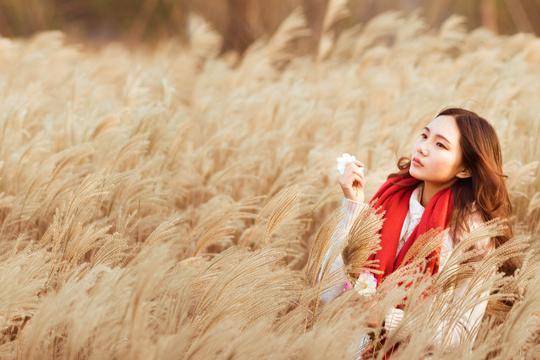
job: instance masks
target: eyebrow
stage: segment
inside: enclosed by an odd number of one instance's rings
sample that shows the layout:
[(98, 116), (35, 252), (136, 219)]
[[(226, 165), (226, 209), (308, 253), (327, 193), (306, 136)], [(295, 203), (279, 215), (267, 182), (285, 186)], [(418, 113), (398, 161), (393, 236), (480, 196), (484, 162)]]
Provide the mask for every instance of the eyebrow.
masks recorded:
[[(447, 138), (442, 135), (438, 134), (435, 134), (435, 137), (439, 137), (441, 138), (450, 144), (452, 144)], [(428, 128), (427, 126), (422, 129), (425, 130), (423, 129), (427, 130), (429, 133), (430, 131), (429, 126)]]

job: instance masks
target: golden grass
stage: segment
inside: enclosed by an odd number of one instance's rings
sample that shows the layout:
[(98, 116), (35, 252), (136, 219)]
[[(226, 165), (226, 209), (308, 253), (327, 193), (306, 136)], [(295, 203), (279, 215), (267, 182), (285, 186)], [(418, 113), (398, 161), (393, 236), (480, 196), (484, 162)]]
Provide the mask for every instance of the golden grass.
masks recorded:
[[(384, 348), (402, 340), (395, 358), (420, 358), (430, 352), (434, 358), (533, 358), (539, 351), (540, 271), (539, 267), (540, 187), (538, 160), (540, 145), (537, 89), (540, 58), (540, 40), (524, 34), (501, 38), (483, 30), (466, 33), (459, 18), (451, 17), (438, 31), (428, 31), (417, 15), (383, 14), (363, 27), (356, 27), (338, 37), (325, 33), (325, 43), (314, 58), (294, 56), (294, 39), (305, 35), (301, 15), (295, 11), (273, 38), (253, 45), (242, 60), (215, 57), (219, 38), (206, 26), (194, 26), (192, 48), (183, 48), (173, 41), (131, 51), (116, 43), (96, 51), (63, 43), (62, 33), (43, 33), (27, 41), (0, 40), (0, 167), (0, 284), (0, 358), (38, 359), (51, 358), (182, 358), (197, 359), (220, 358), (353, 358), (369, 312), (388, 308), (407, 295), (410, 306), (400, 331), (388, 338)], [(417, 263), (389, 277), (373, 302), (350, 291), (324, 305), (317, 303), (322, 289), (333, 284), (330, 276), (317, 283), (316, 274), (336, 221), (341, 193), (336, 181), (335, 157), (346, 150), (366, 163), (368, 199), (392, 170), (399, 155), (408, 155), (416, 133), (439, 109), (451, 105), (469, 107), (492, 121), (501, 139), (516, 223), (514, 239), (484, 259), (458, 264), (475, 256), (464, 249), (449, 260), (450, 267), (432, 279), (422, 279), (407, 291), (394, 287)], [(491, 294), (490, 306), (476, 340), (455, 348), (431, 345), (436, 324), (454, 319), (479, 301), (477, 295), (490, 288), (498, 291)], [(366, 213), (358, 219), (349, 238), (350, 270), (365, 267), (365, 246), (376, 246), (374, 214)], [(512, 278), (503, 278), (489, 270), (515, 254), (524, 255), (524, 267)], [(473, 285), (463, 298), (451, 298), (444, 290), (462, 278), (471, 278)], [(481, 235), (498, 233), (498, 226), (488, 224), (469, 234), (469, 243)], [(435, 295), (422, 302), (420, 294), (426, 288), (436, 288)], [(506, 308), (500, 299), (515, 299), (513, 308)], [(341, 18), (338, 1), (331, 10)], [(335, 21), (326, 17), (327, 32)]]

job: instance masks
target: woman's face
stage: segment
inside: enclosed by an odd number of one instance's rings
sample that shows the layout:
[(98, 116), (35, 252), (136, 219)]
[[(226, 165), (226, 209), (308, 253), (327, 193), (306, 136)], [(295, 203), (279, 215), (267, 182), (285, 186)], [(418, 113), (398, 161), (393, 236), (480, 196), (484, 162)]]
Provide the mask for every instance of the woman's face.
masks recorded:
[[(459, 129), (453, 116), (447, 115), (442, 115), (435, 118), (424, 128), (420, 132), (414, 146), (411, 158), (411, 165), (409, 171), (412, 176), (420, 180), (442, 185), (455, 179), (456, 176), (461, 177), (467, 177), (468, 173), (462, 171), (462, 152), (459, 144), (460, 138), (460, 134)], [(414, 159), (419, 160), (422, 165), (415, 162)]]

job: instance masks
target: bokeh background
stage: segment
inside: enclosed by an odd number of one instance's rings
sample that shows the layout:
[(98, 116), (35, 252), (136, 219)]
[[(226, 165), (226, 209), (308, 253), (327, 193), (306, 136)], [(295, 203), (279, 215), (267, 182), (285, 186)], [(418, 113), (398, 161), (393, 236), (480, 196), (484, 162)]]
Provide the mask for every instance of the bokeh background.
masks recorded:
[[(99, 42), (120, 39), (131, 42), (144, 41), (154, 41), (158, 38), (174, 36), (189, 41), (189, 14), (196, 14), (206, 19), (223, 38), (222, 51), (234, 50), (242, 52), (257, 38), (272, 34), (289, 13), (299, 6), (304, 12), (311, 30), (311, 45), (320, 37), (329, 0), (120, 0), (113, 1), (98, 0), (0, 0), (0, 35), (10, 37), (28, 36), (38, 31), (55, 29), (64, 31), (72, 36)], [(340, 26), (344, 28), (353, 23), (364, 22), (383, 12), (391, 10), (409, 11), (420, 11), (430, 27), (438, 27), (451, 13), (465, 16), (468, 30), (482, 26), (496, 33), (509, 34), (520, 32), (540, 33), (540, 0), (479, 0), (475, 1), (461, 0), (355, 0), (347, 2), (349, 13)]]

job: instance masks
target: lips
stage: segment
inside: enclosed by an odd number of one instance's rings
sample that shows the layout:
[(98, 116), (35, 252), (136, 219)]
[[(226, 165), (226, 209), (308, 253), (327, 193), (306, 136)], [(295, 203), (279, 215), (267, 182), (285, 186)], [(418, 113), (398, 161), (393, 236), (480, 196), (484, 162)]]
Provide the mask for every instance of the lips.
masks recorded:
[(418, 166), (422, 167), (423, 165), (417, 158), (413, 158), (412, 161), (416, 166)]

